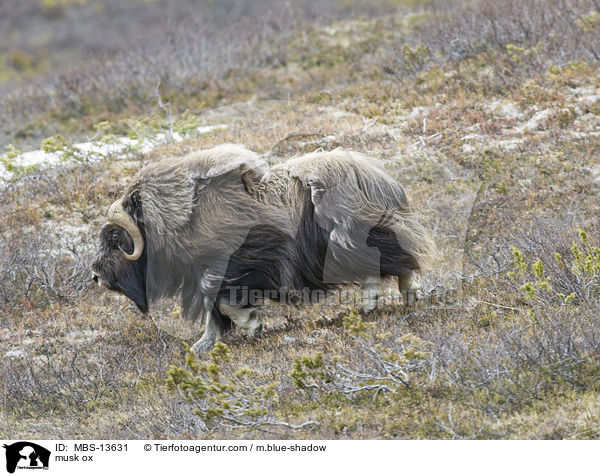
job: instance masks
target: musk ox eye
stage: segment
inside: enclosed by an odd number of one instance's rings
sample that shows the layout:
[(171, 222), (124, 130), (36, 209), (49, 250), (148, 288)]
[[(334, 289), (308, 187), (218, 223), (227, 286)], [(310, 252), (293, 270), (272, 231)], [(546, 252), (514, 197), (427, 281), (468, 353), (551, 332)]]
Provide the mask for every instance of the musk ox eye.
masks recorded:
[(110, 236), (110, 240), (113, 245), (118, 246), (120, 242), (120, 233), (117, 231), (119, 230), (115, 230), (111, 232)]

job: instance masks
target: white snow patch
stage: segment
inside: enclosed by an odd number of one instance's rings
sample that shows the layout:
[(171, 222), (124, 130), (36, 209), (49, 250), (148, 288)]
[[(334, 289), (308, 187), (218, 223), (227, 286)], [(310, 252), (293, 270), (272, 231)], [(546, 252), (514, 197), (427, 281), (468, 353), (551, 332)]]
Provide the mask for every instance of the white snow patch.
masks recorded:
[(581, 86), (579, 87), (571, 88), (567, 88), (573, 97), (574, 96), (580, 96), (590, 94), (594, 92), (596, 88), (590, 87)]
[(592, 137), (600, 137), (600, 131), (588, 132), (571, 131), (570, 134), (573, 138), (578, 139), (584, 139)]
[(525, 124), (515, 128), (515, 132), (520, 133), (529, 132), (537, 130), (544, 122), (550, 118), (553, 112), (551, 109), (545, 109), (534, 114), (534, 116), (528, 120)]
[(473, 145), (466, 143), (462, 145), (462, 148), (463, 152), (467, 153), (471, 153), (475, 151), (476, 149)]
[[(462, 137), (462, 141), (473, 141), (484, 149), (495, 149), (493, 148), (508, 150), (514, 149), (524, 142), (526, 140), (522, 138), (500, 139), (492, 139), (488, 136), (477, 134), (470, 134)], [(466, 153), (470, 153), (476, 151), (476, 146), (471, 143), (464, 143), (462, 146), (462, 150)]]
[(352, 119), (356, 118), (356, 114), (351, 113), (347, 111), (335, 107), (329, 106), (327, 106), (323, 109), (334, 119), (347, 119), (351, 118)]
[(29, 166), (43, 164), (41, 163), (55, 164), (60, 162), (62, 158), (63, 153), (48, 153), (42, 150), (33, 150), (35, 151), (26, 152), (21, 154), (13, 159), (13, 164), (19, 166)]
[(594, 183), (596, 185), (600, 186), (600, 164), (599, 166), (595, 166), (591, 171), (592, 179), (592, 183)]
[(197, 129), (198, 132), (202, 134), (214, 131), (215, 130), (219, 130), (226, 129), (229, 127), (225, 124), (216, 124), (218, 125), (204, 126), (199, 126)]
[(92, 341), (96, 339), (101, 333), (97, 330), (75, 330), (66, 334), (66, 338), (69, 342), (74, 344), (79, 343), (84, 343)]
[(126, 137), (117, 137), (114, 141), (108, 142), (86, 142), (75, 144), (74, 148), (84, 153), (90, 154), (103, 155), (115, 154), (127, 149), (134, 149), (139, 141)]
[(430, 109), (430, 107), (426, 106), (418, 106), (414, 108), (413, 108), (409, 114), (407, 116), (408, 119), (410, 119), (425, 115), (429, 113)]
[(493, 148), (497, 148), (507, 150), (512, 150), (516, 148), (521, 144), (525, 142), (525, 139), (521, 138), (513, 138), (511, 139), (500, 139), (502, 140), (495, 139), (488, 141), (488, 147)]
[(582, 103), (586, 105), (591, 105), (597, 103), (600, 99), (600, 90), (596, 88), (592, 87), (580, 87), (576, 88), (570, 88), (571, 93), (578, 103)]
[(23, 350), (18, 349), (14, 349), (5, 353), (5, 357), (12, 358), (23, 358), (25, 355)]
[(577, 98), (577, 102), (583, 103), (587, 105), (591, 105), (595, 104), (600, 101), (600, 94), (592, 94), (584, 96)]
[(523, 118), (523, 113), (517, 103), (510, 101), (497, 100), (490, 103), (485, 109), (499, 117), (507, 119), (519, 119)]
[[(167, 133), (160, 133), (148, 138), (138, 140), (123, 136), (114, 138), (109, 141), (88, 141), (74, 144), (70, 154), (66, 157), (64, 152), (47, 152), (43, 150), (35, 150), (22, 153), (9, 159), (7, 155), (0, 156), (0, 185), (14, 176), (14, 172), (7, 169), (6, 163), (14, 167), (49, 166), (80, 160), (90, 162), (104, 159), (117, 154), (123, 154), (125, 158), (129, 158), (133, 154), (145, 154), (157, 147), (170, 141), (179, 142), (187, 138), (175, 131), (170, 138)], [(205, 134), (217, 130), (229, 128), (226, 124), (218, 124), (214, 125), (200, 126), (195, 130), (199, 134)]]

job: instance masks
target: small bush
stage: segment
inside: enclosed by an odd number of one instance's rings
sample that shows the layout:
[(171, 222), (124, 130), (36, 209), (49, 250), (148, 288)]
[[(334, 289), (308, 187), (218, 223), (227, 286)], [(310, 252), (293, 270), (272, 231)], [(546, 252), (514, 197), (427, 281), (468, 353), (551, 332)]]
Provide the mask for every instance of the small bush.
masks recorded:
[(297, 425), (278, 420), (274, 417), (278, 383), (274, 382), (258, 384), (256, 380), (258, 375), (250, 369), (231, 365), (231, 352), (225, 344), (218, 342), (211, 352), (209, 361), (198, 361), (193, 353), (189, 352), (186, 359), (187, 368), (171, 366), (168, 371), (167, 384), (172, 391), (176, 391), (187, 401), (192, 403), (195, 407), (194, 413), (205, 423), (208, 429), (215, 428), (220, 425), (233, 429), (252, 429), (260, 431), (271, 432), (277, 427), (292, 430), (318, 425), (318, 422), (310, 421)]
[(424, 371), (430, 363), (429, 359), (428, 344), (418, 337), (410, 334), (394, 339), (390, 336), (376, 336), (366, 333), (374, 327), (372, 323), (365, 323), (358, 313), (354, 311), (344, 318), (344, 325), (352, 337), (356, 346), (356, 350), (351, 359), (335, 356), (318, 354), (295, 359), (290, 375), (295, 385), (309, 392), (319, 401), (335, 393), (339, 393), (351, 400), (361, 393), (374, 393), (375, 396), (381, 392), (396, 392), (401, 388), (410, 388), (413, 379)]

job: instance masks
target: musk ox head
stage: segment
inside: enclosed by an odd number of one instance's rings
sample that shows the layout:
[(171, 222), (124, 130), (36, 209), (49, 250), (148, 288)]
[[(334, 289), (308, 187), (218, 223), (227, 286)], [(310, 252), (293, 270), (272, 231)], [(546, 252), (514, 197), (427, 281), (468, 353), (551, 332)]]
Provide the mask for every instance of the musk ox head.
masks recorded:
[(108, 216), (109, 222), (102, 227), (100, 234), (100, 243), (97, 255), (92, 264), (93, 278), (100, 286), (109, 290), (121, 293), (133, 301), (141, 312), (146, 313), (148, 309), (148, 302), (146, 290), (146, 275), (147, 259), (146, 261), (143, 215), (138, 193), (134, 192), (128, 196), (115, 202), (109, 209)]

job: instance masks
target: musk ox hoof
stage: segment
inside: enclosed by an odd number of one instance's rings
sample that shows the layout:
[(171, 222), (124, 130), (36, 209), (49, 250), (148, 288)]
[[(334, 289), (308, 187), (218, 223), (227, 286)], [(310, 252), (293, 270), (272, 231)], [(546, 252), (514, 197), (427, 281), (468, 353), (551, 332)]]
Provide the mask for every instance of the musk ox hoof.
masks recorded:
[(364, 314), (368, 314), (375, 310), (377, 307), (377, 299), (373, 299), (375, 300), (369, 300), (361, 304), (361, 309)]
[(258, 339), (261, 337), (262, 333), (263, 327), (262, 323), (259, 322), (257, 326), (251, 329), (247, 330), (247, 333), (250, 338), (254, 339)]
[(415, 289), (411, 289), (403, 291), (403, 306), (412, 306), (423, 300), (425, 296), (420, 287)]
[(191, 351), (195, 353), (198, 356), (205, 353), (209, 352), (213, 349), (217, 339), (211, 338), (206, 339), (201, 339), (194, 344), (191, 348)]

